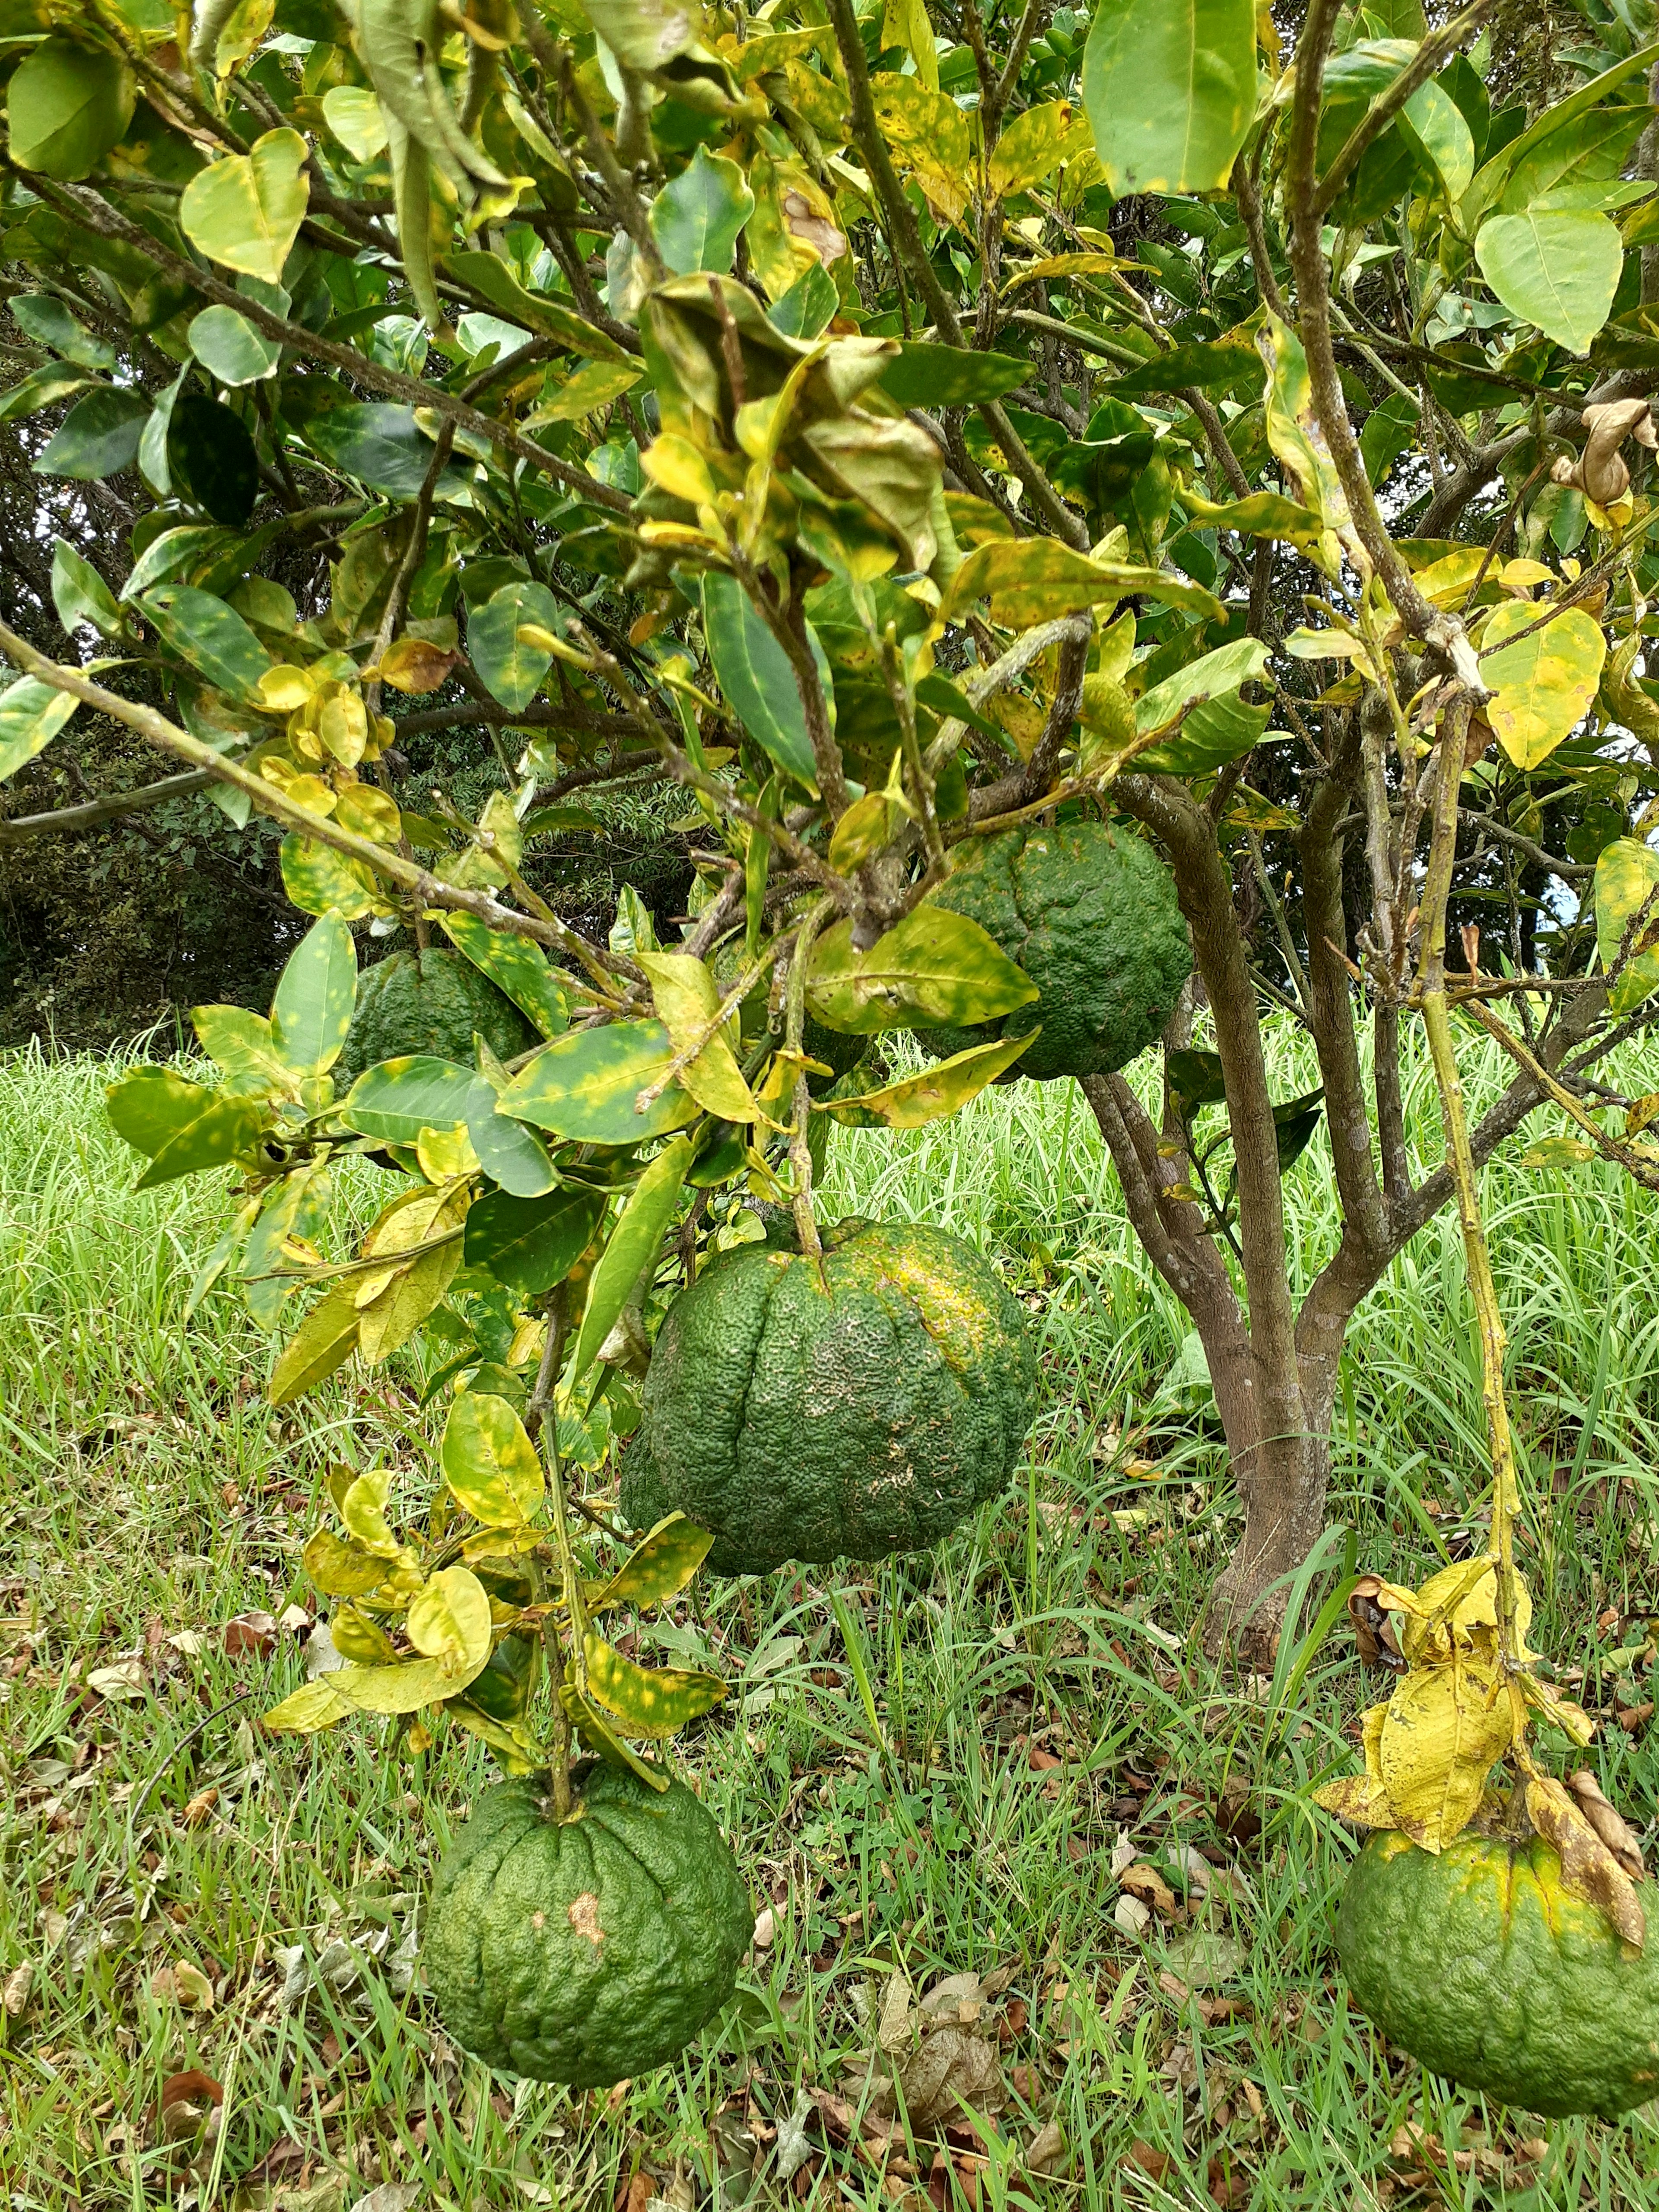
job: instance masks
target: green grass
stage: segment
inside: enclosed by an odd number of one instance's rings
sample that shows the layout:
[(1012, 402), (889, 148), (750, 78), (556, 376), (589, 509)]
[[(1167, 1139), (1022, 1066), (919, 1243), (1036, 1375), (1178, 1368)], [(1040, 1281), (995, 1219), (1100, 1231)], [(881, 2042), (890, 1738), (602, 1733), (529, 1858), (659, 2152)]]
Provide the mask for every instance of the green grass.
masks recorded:
[[(811, 2089), (858, 2103), (886, 1978), (1010, 1969), (1000, 2014), (1009, 2095), (973, 2166), (960, 2129), (931, 2201), (1127, 2205), (1632, 2207), (1650, 2203), (1659, 2139), (1652, 2123), (1540, 2125), (1450, 2091), (1380, 2046), (1334, 1980), (1328, 1931), (1352, 1839), (1306, 1805), (1305, 1784), (1353, 1753), (1344, 1727), (1387, 1683), (1361, 1671), (1347, 1632), (1285, 1649), (1271, 1684), (1217, 1679), (1191, 1642), (1201, 1598), (1238, 1527), (1223, 1454), (1193, 1392), (1163, 1387), (1187, 1331), (1137, 1249), (1075, 1087), (1014, 1085), (933, 1131), (839, 1139), (830, 1196), (836, 1209), (925, 1217), (985, 1244), (1030, 1305), (1043, 1338), (1047, 1401), (1013, 1492), (934, 1554), (828, 1577), (712, 1586), (670, 1622), (664, 1650), (709, 1650), (735, 1693), (681, 1748), (776, 1924), (732, 2010), (674, 2069), (589, 2100), (492, 2077), (449, 2047), (425, 2000), (388, 1972), (447, 1837), (491, 1769), (456, 1735), (402, 1761), (368, 1722), (307, 1743), (262, 1737), (250, 1720), (301, 1678), (295, 1638), (269, 1656), (226, 1655), (223, 1624), (307, 1598), (298, 1553), (329, 1459), (392, 1458), (410, 1504), (431, 1483), (396, 1386), (350, 1381), (277, 1416), (258, 1395), (270, 1346), (228, 1297), (180, 1327), (184, 1291), (219, 1224), (221, 1190), (191, 1182), (143, 1195), (100, 1114), (106, 1063), (21, 1055), (0, 1066), (0, 1708), (6, 1799), (0, 1962), (34, 1972), (0, 2040), (0, 2167), (11, 2212), (213, 2201), (325, 2212), (388, 2180), (416, 2185), (420, 2209), (610, 2205), (637, 2171), (682, 2204), (779, 2202), (772, 2164), (752, 2152)], [(1598, 1164), (1544, 1176), (1504, 1160), (1486, 1179), (1496, 1261), (1511, 1334), (1539, 1644), (1601, 1712), (1651, 1694), (1623, 1659), (1658, 1606), (1659, 1250), (1650, 1199)], [(1455, 1224), (1443, 1218), (1401, 1260), (1360, 1316), (1343, 1380), (1328, 1534), (1306, 1621), (1351, 1543), (1359, 1560), (1407, 1582), (1435, 1566), (1482, 1506), (1478, 1359)], [(1127, 1836), (1231, 1953), (1213, 1990), (1183, 1993), (1156, 1928), (1144, 1948), (1114, 1924), (1113, 1848)], [(927, 2207), (932, 2135), (877, 2160), (841, 2142), (811, 2110), (815, 2203)], [(1607, 1725), (1591, 1755), (1610, 1794), (1651, 1834), (1659, 1790), (1659, 1737)], [(198, 2066), (225, 2086), (223, 2127), (192, 2166), (159, 2137), (163, 2082)], [(1319, 1143), (1290, 1178), (1291, 1249), (1304, 1279), (1328, 1249), (1331, 1193)], [(282, 2007), (279, 1950), (338, 1939), (360, 1948), (357, 1979)], [(1060, 2180), (1023, 2179), (1023, 2149), (1051, 2118), (1069, 2146)], [(1234, 1869), (1202, 1903), (1184, 1871), (1189, 1846), (1216, 1849)], [(1410, 1109), (1419, 1154), (1438, 1152), (1437, 1119), (1420, 1068)], [(1283, 1035), (1273, 1045), (1282, 1093), (1311, 1087), (1305, 1054)], [(136, 1657), (131, 1698), (94, 1696), (84, 1676)], [(213, 1984), (210, 2010), (179, 2004), (179, 1969)], [(367, 1198), (347, 1179), (337, 1200), (343, 1241)], [(1241, 1802), (1264, 1826), (1248, 1844), (1227, 1831)], [(1475, 1093), (1498, 1076), (1470, 1048)], [(1403, 2129), (1445, 2148), (1415, 2160)]]

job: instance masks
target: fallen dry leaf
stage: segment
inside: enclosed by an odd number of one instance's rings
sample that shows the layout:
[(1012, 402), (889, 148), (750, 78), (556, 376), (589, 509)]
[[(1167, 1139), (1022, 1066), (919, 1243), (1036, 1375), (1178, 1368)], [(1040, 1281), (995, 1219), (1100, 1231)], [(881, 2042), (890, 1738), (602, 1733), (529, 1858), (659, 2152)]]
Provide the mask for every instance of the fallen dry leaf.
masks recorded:
[(775, 1939), (776, 1923), (774, 1909), (769, 1905), (762, 1911), (756, 1919), (752, 1939), (753, 1948), (757, 1951), (763, 1951), (769, 1948)]
[(616, 2212), (643, 2212), (643, 2208), (655, 2197), (657, 2191), (654, 2179), (644, 2172), (635, 2172), (624, 2182), (619, 2184), (615, 2200)]
[(1134, 2139), (1121, 2165), (1132, 2165), (1155, 2182), (1161, 2182), (1167, 2174), (1172, 2163), (1170, 2154), (1157, 2149), (1141, 2139)]
[(8, 2018), (15, 2019), (21, 2016), (26, 2008), (33, 1986), (34, 1970), (33, 1964), (26, 1961), (16, 1967), (8, 1975), (0, 1991), (0, 2008)]
[(1053, 2174), (1060, 2170), (1067, 2161), (1068, 2148), (1064, 2133), (1056, 2121), (1050, 2118), (1033, 2137), (1025, 2153), (1025, 2164), (1029, 2171), (1038, 2175)]
[(1150, 1864), (1141, 1862), (1127, 1868), (1119, 1878), (1121, 1887), (1130, 1895), (1152, 1908), (1167, 1918), (1174, 1919), (1181, 1911), (1178, 1901), (1162, 1876)]
[(224, 2088), (217, 2080), (199, 2069), (190, 2069), (167, 2077), (161, 2090), (159, 2111), (161, 2130), (165, 2140), (173, 2142), (191, 2140), (215, 2121), (223, 2102)]
[(199, 1826), (210, 1816), (219, 1801), (218, 1788), (210, 1786), (191, 1798), (184, 1808), (181, 1817), (185, 1826), (192, 1827)]
[(107, 1666), (91, 1670), (84, 1678), (85, 1686), (106, 1700), (118, 1702), (132, 1700), (143, 1696), (147, 1685), (147, 1676), (143, 1659), (131, 1656)]
[(895, 2080), (913, 2124), (924, 2126), (960, 2118), (963, 2105), (980, 2112), (995, 2112), (1006, 2099), (1000, 2060), (994, 2045), (969, 2029), (946, 2025), (925, 2036), (919, 2048), (897, 2063)]
[(222, 1633), (226, 1655), (232, 1657), (248, 1656), (267, 1657), (275, 1650), (279, 1633), (277, 1620), (268, 1612), (256, 1609), (244, 1612), (226, 1623)]

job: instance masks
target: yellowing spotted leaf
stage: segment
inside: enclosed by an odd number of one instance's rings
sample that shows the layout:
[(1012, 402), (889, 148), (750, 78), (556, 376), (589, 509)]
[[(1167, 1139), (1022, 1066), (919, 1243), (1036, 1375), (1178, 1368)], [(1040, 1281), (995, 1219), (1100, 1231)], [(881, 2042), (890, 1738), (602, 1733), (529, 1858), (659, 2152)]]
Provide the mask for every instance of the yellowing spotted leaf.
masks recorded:
[(1573, 608), (1546, 621), (1537, 605), (1506, 600), (1495, 609), (1480, 637), (1480, 675), (1492, 694), (1485, 712), (1510, 762), (1525, 771), (1540, 766), (1583, 720), (1594, 699), (1606, 656), (1606, 641), (1595, 621), (1583, 609)]

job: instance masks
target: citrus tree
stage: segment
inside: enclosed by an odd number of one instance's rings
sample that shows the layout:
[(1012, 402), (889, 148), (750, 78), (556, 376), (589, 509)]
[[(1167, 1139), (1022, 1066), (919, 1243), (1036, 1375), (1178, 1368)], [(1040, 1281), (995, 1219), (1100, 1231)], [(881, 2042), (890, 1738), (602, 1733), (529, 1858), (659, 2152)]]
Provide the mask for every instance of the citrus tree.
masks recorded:
[[(626, 1661), (596, 1626), (609, 1605), (660, 1602), (695, 1572), (922, 1545), (1006, 1480), (1031, 1414), (1025, 1325), (994, 1278), (951, 1239), (820, 1224), (812, 1191), (830, 1125), (920, 1127), (1000, 1080), (1078, 1080), (1109, 1150), (1133, 1229), (1202, 1339), (1246, 1523), (1208, 1611), (1211, 1644), (1262, 1655), (1322, 1522), (1339, 1358), (1365, 1293), (1436, 1211), (1459, 1200), (1483, 1327), (1494, 1463), (1493, 1556), (1449, 1588), (1370, 1594), (1412, 1624), (1407, 1670), (1338, 1808), (1437, 1853), (1480, 1814), (1486, 1774), (1505, 1755), (1628, 1947), (1642, 1930), (1613, 1845), (1525, 1749), (1531, 1712), (1577, 1724), (1526, 1653), (1497, 1317), (1474, 1192), (1478, 1165), (1539, 1107), (1652, 1187), (1651, 1114), (1595, 1082), (1597, 1060), (1650, 1018), (1659, 701), (1642, 674), (1656, 578), (1647, 390), (1659, 372), (1658, 39), (1646, 0), (1581, 0), (1544, 82), (1483, 0), (1430, 25), (1418, 0), (1311, 1), (1290, 37), (1249, 0), (1103, 0), (1094, 13), (979, 0), (4, 0), (6, 283), (19, 374), (0, 401), (57, 532), (50, 592), (77, 661), (1, 629), (0, 774), (15, 772), (90, 708), (147, 739), (170, 772), (122, 809), (206, 789), (234, 824), (275, 820), (288, 897), (315, 918), (270, 1012), (197, 1010), (216, 1081), (144, 1069), (111, 1098), (150, 1182), (229, 1165), (235, 1207), (193, 1295), (229, 1276), (281, 1340), (270, 1389), (278, 1405), (425, 1332), (447, 1413), (441, 1494), (424, 1536), (389, 1527), (386, 1475), (344, 1471), (307, 1557), (347, 1660), (270, 1717), (280, 1727), (442, 1705), (570, 1811), (570, 1731), (648, 1790), (667, 1777), (629, 1747), (708, 1710), (720, 1685)], [(682, 791), (696, 884), (678, 941), (626, 892), (605, 943), (577, 933), (535, 887), (538, 839), (586, 824), (583, 795), (657, 779)], [(359, 1153), (401, 1178), (355, 1256), (316, 1247), (332, 1162)], [(595, 1581), (570, 1476), (621, 1455), (636, 1552)], [(412, 774), (407, 746), (434, 730), (471, 732), (499, 772), (480, 809)], [(1339, 1204), (1315, 1252), (1288, 1251), (1283, 1185), (1313, 1140), (1329, 1146)], [(1441, 1085), (1446, 1159), (1410, 1155), (1401, 1054), (1420, 1020)], [(1513, 1080), (1472, 1127), (1456, 1081), (1455, 1030), (1497, 1039)], [(473, 2042), (572, 2080), (603, 2078), (560, 2040), (493, 2021)], [(1319, 1088), (1273, 1096), (1263, 1024), (1289, 1021), (1312, 1039)], [(693, 1978), (716, 2003), (733, 1962), (718, 1899)], [(96, 526), (106, 479), (138, 517), (121, 544)], [(530, 1698), (544, 1650), (557, 1694), (547, 1737)], [(568, 1902), (577, 1956), (603, 1908), (586, 1889)], [(360, 980), (353, 932), (398, 947)], [(1160, 1046), (1161, 1097), (1124, 1071)], [(925, 1057), (867, 1052), (908, 1030)]]

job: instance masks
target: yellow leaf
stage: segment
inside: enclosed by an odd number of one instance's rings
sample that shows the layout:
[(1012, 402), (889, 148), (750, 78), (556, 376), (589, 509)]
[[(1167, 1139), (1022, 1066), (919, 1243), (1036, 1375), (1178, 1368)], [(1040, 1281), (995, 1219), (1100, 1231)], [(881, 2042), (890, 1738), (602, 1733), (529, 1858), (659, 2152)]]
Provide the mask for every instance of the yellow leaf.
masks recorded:
[(441, 1663), (454, 1676), (474, 1674), (489, 1661), (492, 1626), (489, 1598), (482, 1583), (466, 1567), (456, 1565), (433, 1576), (409, 1610), (406, 1632), (416, 1651)]
[(1494, 609), (1480, 636), (1480, 674), (1493, 695), (1485, 708), (1487, 718), (1512, 763), (1526, 771), (1540, 766), (1583, 720), (1594, 701), (1606, 655), (1606, 641), (1596, 622), (1583, 608), (1571, 608), (1547, 622), (1533, 603), (1507, 600)]
[(1469, 1656), (1448, 1665), (1413, 1670), (1398, 1683), (1386, 1711), (1377, 1753), (1381, 1779), (1401, 1829), (1425, 1848), (1437, 1853), (1467, 1826), (1480, 1805), (1487, 1775), (1513, 1741), (1514, 1717), (1506, 1684), (1494, 1662)]

